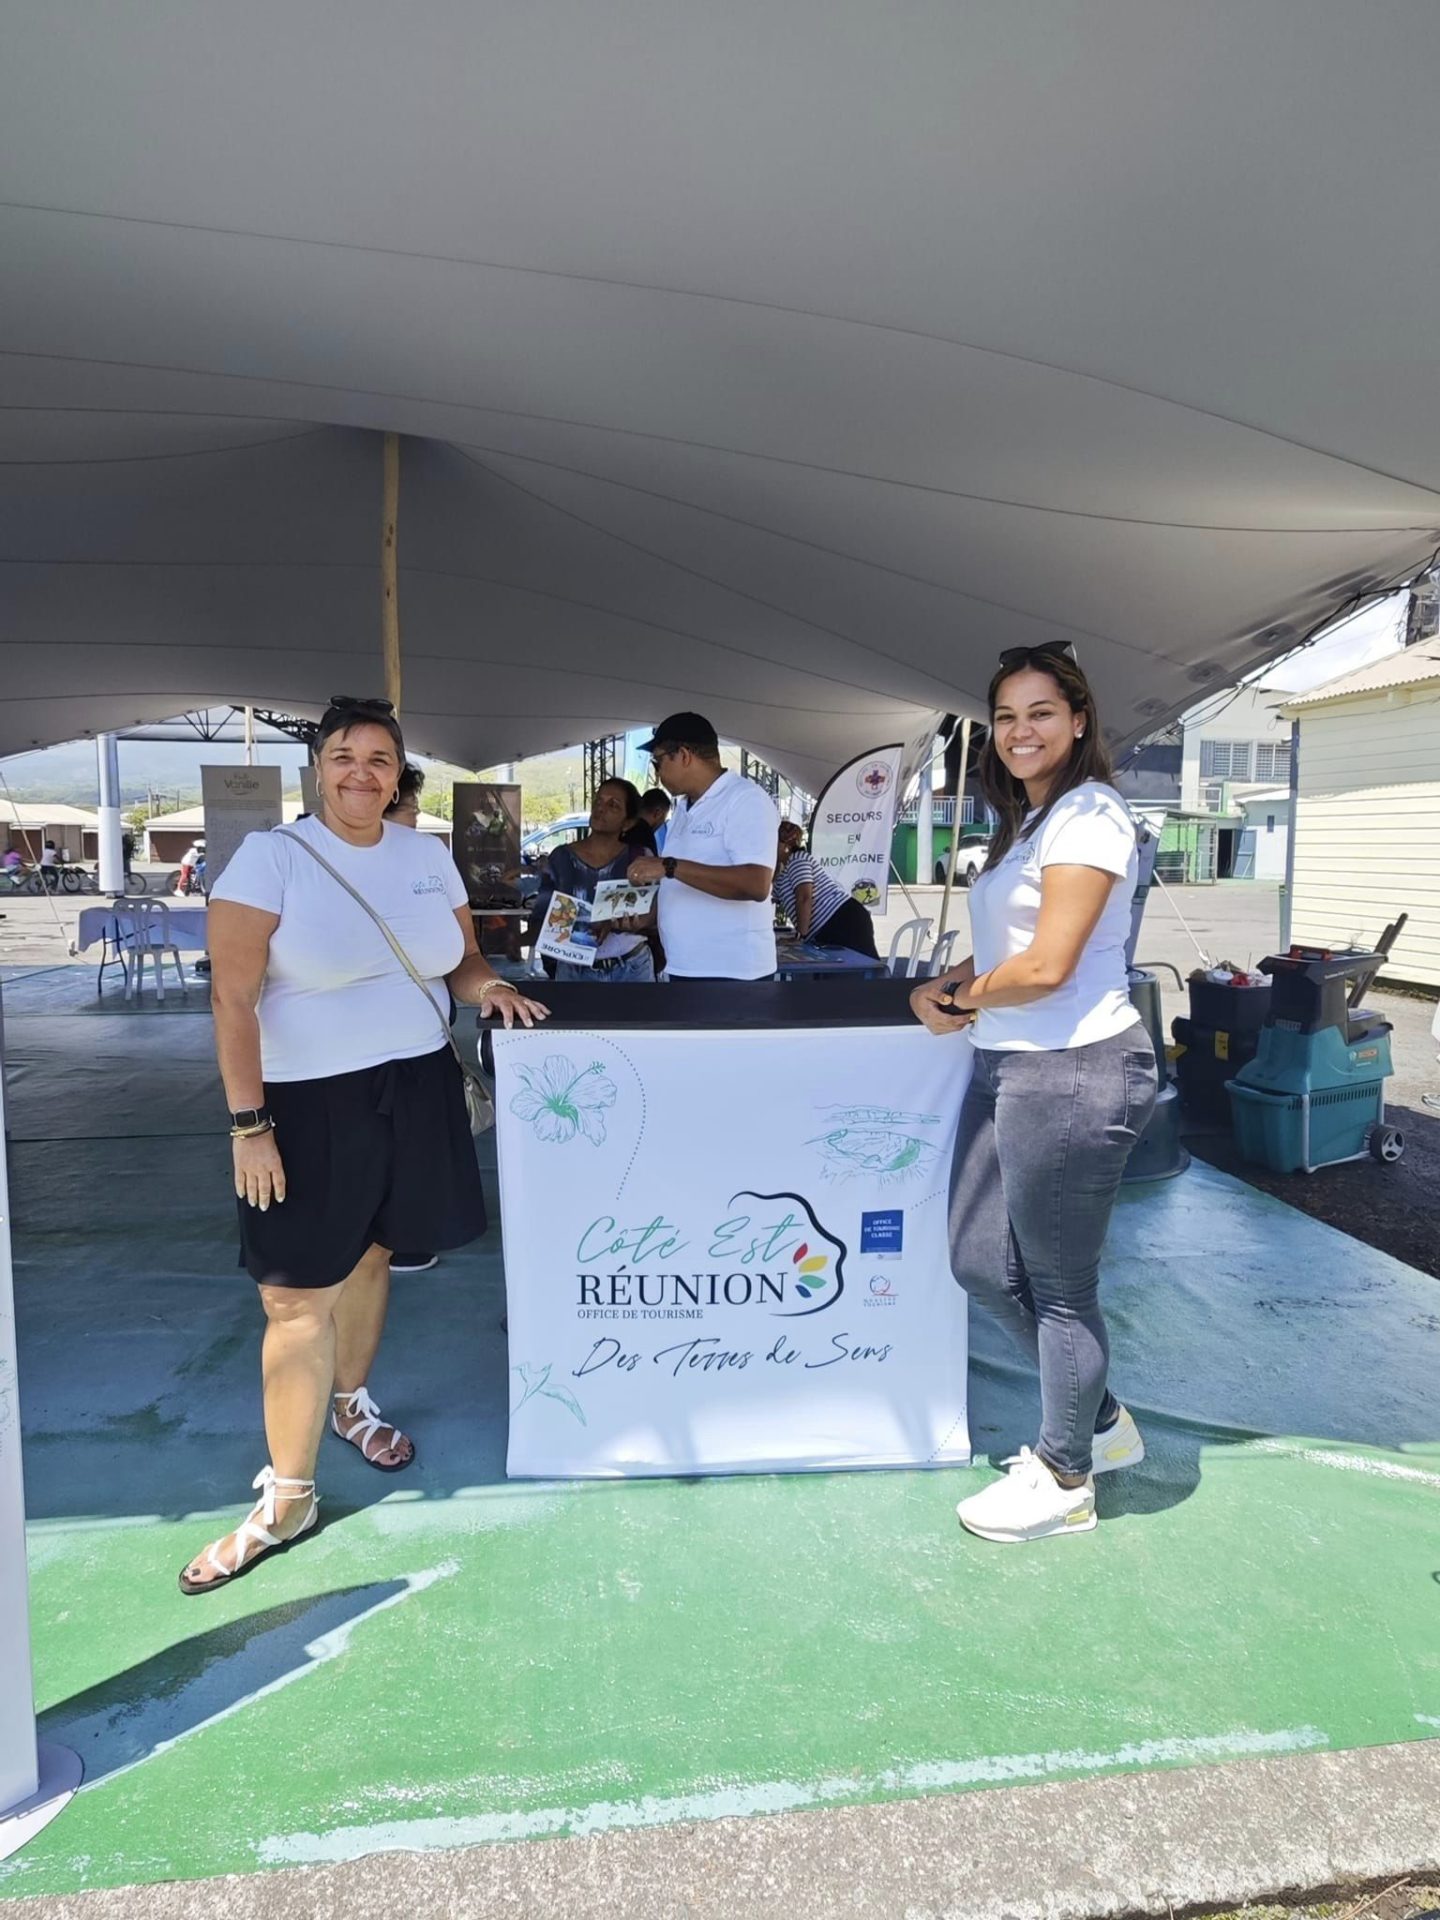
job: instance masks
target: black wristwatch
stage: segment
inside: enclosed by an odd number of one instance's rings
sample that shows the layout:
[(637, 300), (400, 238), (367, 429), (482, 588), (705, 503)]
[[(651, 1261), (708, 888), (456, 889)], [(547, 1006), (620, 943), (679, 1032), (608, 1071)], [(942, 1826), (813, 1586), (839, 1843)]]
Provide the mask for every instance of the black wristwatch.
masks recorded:
[(262, 1107), (232, 1111), (230, 1117), (232, 1129), (247, 1131), (261, 1128), (272, 1123), (272, 1117), (268, 1107)]
[(662, 861), (665, 877), (671, 879), (676, 878), (676, 870), (678, 863), (678, 858), (673, 856), (664, 856)]

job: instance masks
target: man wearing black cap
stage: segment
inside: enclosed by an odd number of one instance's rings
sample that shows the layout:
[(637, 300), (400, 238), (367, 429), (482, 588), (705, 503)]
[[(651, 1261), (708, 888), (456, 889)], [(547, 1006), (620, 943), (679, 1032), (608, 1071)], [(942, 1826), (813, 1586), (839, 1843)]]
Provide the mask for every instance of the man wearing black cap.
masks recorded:
[(671, 978), (760, 979), (773, 975), (776, 965), (771, 894), (778, 840), (778, 809), (765, 790), (722, 766), (716, 729), (698, 713), (678, 713), (664, 720), (641, 750), (652, 754), (657, 778), (676, 800), (663, 855), (632, 860), (626, 876), (637, 885), (660, 881), (659, 930)]

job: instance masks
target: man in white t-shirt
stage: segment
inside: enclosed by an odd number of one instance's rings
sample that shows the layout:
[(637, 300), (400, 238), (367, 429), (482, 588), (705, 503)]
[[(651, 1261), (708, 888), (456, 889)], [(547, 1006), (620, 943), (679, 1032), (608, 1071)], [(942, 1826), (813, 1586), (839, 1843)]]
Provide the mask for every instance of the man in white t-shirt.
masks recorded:
[(714, 725), (696, 713), (678, 713), (665, 719), (641, 750), (652, 754), (658, 779), (676, 800), (663, 855), (632, 860), (627, 877), (638, 885), (662, 882), (658, 902), (659, 931), (670, 978), (755, 980), (773, 975), (776, 965), (771, 889), (776, 861), (779, 818), (774, 801), (763, 789), (722, 766)]

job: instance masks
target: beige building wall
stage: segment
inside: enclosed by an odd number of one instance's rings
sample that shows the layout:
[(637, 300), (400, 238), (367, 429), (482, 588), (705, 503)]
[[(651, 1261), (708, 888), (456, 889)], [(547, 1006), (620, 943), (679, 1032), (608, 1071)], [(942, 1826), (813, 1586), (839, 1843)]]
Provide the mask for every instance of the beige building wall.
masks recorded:
[(1300, 764), (1292, 938), (1302, 943), (1369, 946), (1402, 911), (1410, 916), (1386, 971), (1395, 978), (1440, 988), (1440, 687), (1433, 681), (1357, 697), (1328, 709), (1301, 713)]

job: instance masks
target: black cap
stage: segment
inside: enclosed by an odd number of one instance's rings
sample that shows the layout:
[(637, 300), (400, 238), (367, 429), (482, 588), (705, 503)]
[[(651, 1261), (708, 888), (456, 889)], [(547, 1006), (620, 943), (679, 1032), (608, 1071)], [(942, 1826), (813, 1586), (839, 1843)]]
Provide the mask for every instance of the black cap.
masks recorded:
[(718, 749), (719, 739), (713, 724), (695, 712), (681, 712), (669, 716), (657, 726), (652, 737), (641, 744), (639, 751), (651, 754), (657, 745), (679, 745)]

